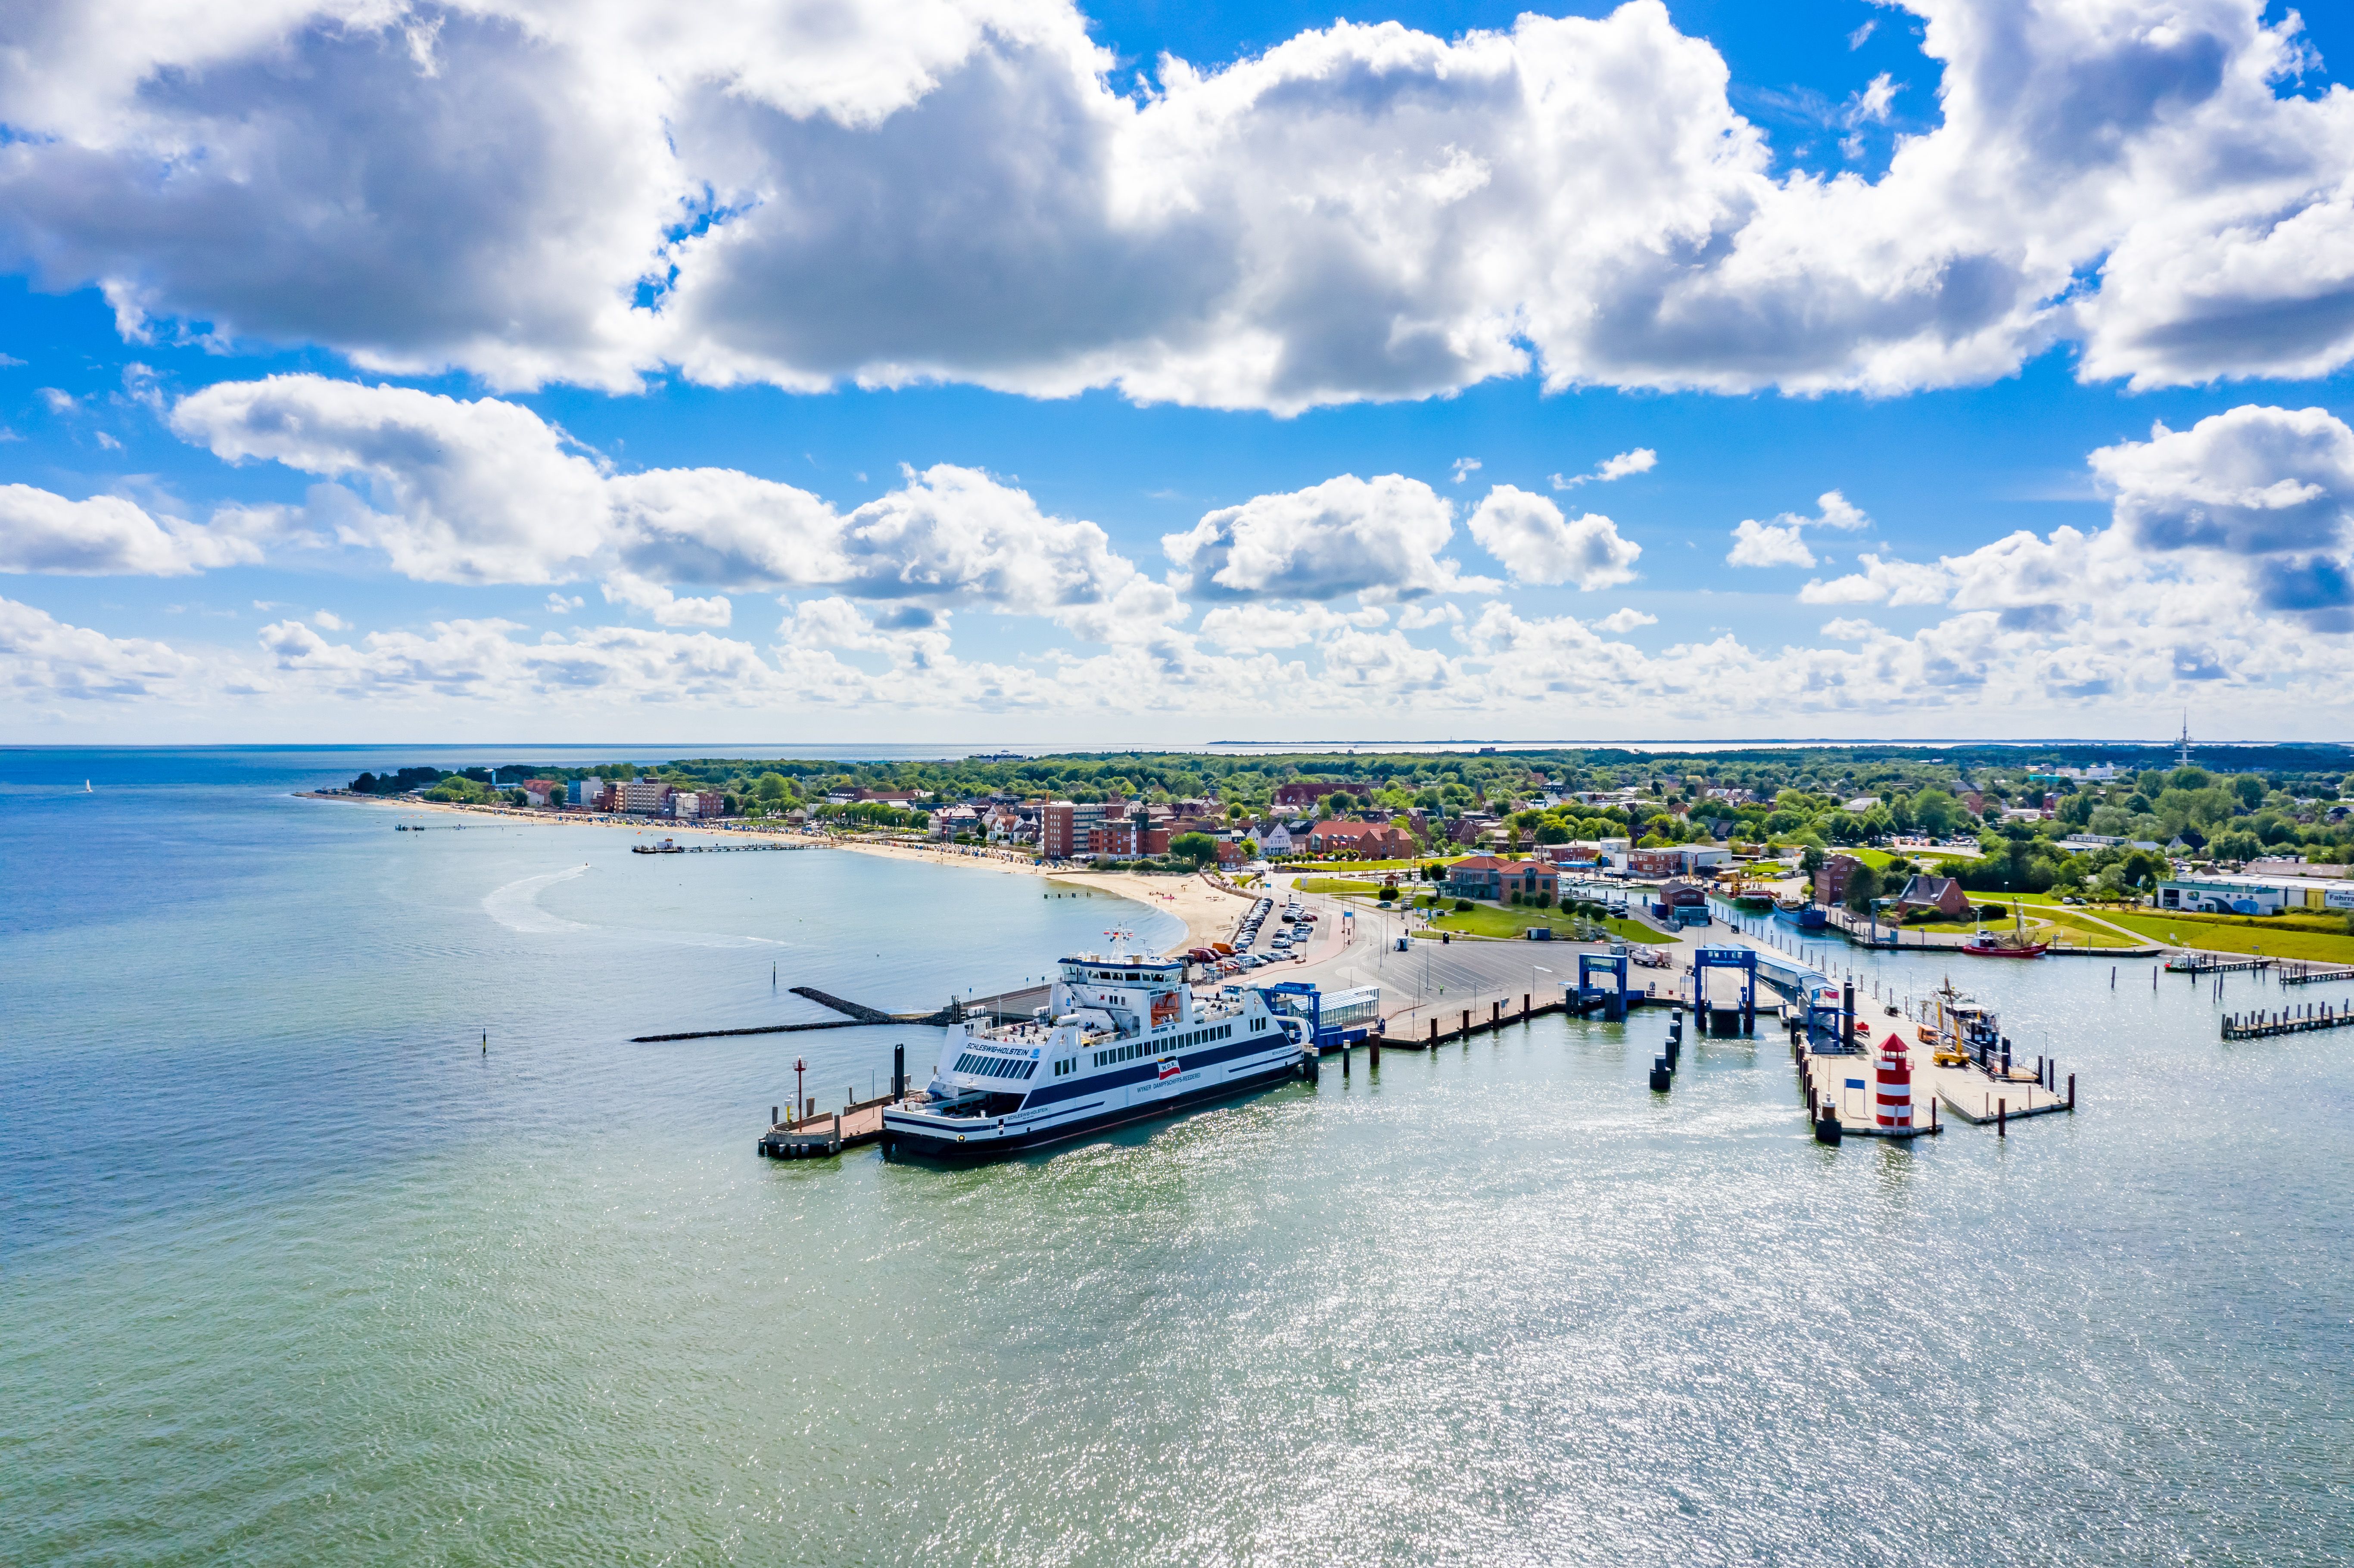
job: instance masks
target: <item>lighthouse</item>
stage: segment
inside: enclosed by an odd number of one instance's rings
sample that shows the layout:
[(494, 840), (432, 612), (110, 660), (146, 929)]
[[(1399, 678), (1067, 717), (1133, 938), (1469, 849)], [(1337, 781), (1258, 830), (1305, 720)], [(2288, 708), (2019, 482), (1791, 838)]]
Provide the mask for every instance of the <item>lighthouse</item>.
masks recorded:
[(1914, 1132), (1911, 1071), (1906, 1049), (1897, 1034), (1891, 1033), (1882, 1043), (1877, 1065), (1875, 1093), (1875, 1129), (1884, 1136), (1909, 1136)]

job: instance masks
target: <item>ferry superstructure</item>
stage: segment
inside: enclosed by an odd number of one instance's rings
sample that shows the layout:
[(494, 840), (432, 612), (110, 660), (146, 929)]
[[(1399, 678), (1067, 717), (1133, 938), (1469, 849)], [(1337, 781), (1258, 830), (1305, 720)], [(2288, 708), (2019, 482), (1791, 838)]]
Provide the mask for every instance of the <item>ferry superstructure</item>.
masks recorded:
[(1117, 954), (1083, 954), (1063, 959), (1047, 1004), (1028, 1022), (1002, 1025), (970, 1021), (949, 1027), (928, 1085), (883, 1113), (885, 1150), (965, 1160), (1001, 1157), (1176, 1110), (1189, 1104), (1313, 1074), (1315, 1056), (1301, 1020), (1271, 1012), (1257, 990), (1228, 986), (1204, 996), (1185, 982), (1183, 960)]

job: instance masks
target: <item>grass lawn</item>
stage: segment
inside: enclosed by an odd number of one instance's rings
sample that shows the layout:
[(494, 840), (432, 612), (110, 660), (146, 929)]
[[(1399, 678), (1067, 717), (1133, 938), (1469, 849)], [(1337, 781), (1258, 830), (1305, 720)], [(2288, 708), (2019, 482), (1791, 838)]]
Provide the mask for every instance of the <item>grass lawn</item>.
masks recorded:
[[(1478, 936), (1520, 938), (1527, 928), (1547, 926), (1566, 938), (1575, 929), (1577, 921), (1556, 908), (1499, 906), (1475, 902), (1469, 912), (1458, 912), (1449, 907), (1434, 921), (1434, 928)], [(1658, 932), (1631, 920), (1612, 918), (1600, 922), (1620, 938), (1632, 942), (1657, 943), (1665, 940)]]
[(2158, 941), (2210, 949), (2333, 963), (2354, 963), (2354, 936), (2303, 929), (2282, 923), (2264, 925), (2253, 920), (2228, 920), (2161, 912), (2109, 916), (2119, 925), (2146, 933)]
[(1295, 885), (1299, 891), (1313, 894), (1349, 895), (1354, 894), (1370, 895), (1378, 892), (1381, 885), (1376, 881), (1356, 880), (1336, 877), (1310, 877), (1299, 879)]

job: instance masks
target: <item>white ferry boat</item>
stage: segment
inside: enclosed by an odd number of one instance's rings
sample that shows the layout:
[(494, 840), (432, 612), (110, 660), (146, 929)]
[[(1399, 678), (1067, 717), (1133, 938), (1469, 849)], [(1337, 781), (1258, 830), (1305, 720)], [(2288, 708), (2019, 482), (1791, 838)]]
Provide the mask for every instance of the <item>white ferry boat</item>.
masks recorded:
[(1203, 996), (1184, 982), (1184, 960), (1087, 953), (1064, 959), (1048, 1003), (1029, 1022), (1003, 1026), (970, 1021), (949, 1027), (928, 1086), (883, 1113), (885, 1151), (965, 1160), (996, 1158), (1176, 1110), (1190, 1104), (1316, 1073), (1303, 1020), (1272, 1013), (1258, 991), (1230, 986)]

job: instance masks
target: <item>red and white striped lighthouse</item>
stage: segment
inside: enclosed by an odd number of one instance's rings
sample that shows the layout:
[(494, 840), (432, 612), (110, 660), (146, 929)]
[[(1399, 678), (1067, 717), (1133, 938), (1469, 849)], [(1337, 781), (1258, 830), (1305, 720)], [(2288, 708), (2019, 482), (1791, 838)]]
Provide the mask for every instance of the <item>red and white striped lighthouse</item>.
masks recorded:
[(1876, 1127), (1882, 1134), (1908, 1135), (1913, 1131), (1912, 1077), (1908, 1054), (1901, 1039), (1893, 1032), (1883, 1041), (1876, 1070)]

